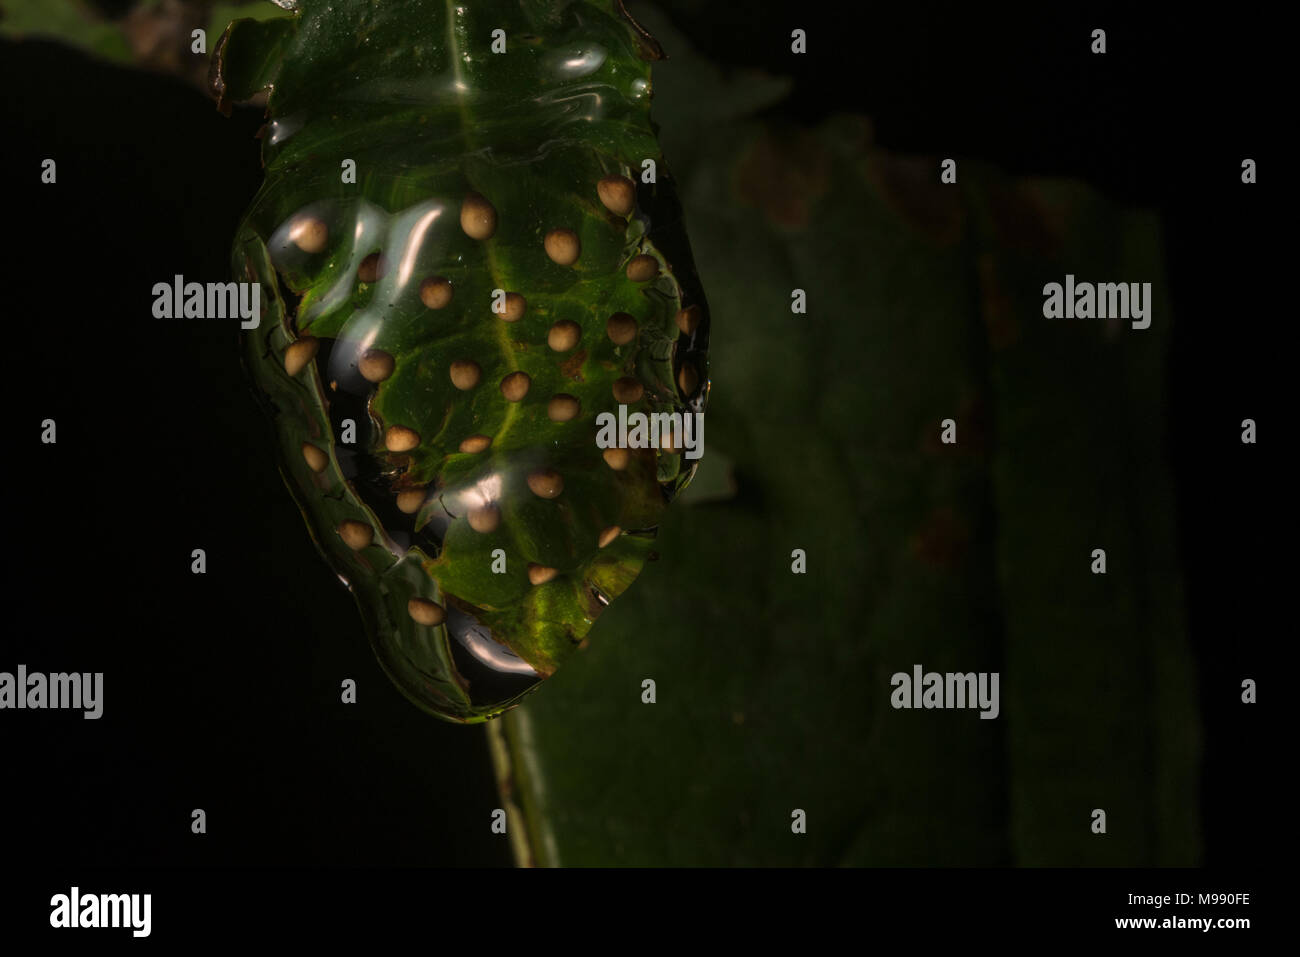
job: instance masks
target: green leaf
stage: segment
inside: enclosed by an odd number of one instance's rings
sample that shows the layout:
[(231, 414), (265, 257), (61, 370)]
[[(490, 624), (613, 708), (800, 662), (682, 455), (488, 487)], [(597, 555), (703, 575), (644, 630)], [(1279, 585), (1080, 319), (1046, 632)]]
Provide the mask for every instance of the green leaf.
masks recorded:
[[(226, 111), (228, 102), (247, 101), (274, 84), (285, 49), (297, 28), (297, 21), (286, 16), (271, 19), (237, 19), (223, 22), (223, 31), (214, 50), (210, 74), (210, 83), (222, 109)], [(222, 22), (214, 16), (213, 23)]]
[[(256, 21), (283, 21), (263, 32), (273, 38), (283, 29), (290, 12), (268, 0), (237, 3), (197, 4), (192, 6), (163, 4), (155, 0), (139, 0), (118, 20), (104, 19), (93, 5), (79, 0), (7, 0), (0, 14), (0, 35), (14, 39), (42, 39), (60, 42), (115, 64), (170, 73), (201, 81), (207, 66), (207, 56), (193, 52), (191, 31), (205, 22), (209, 42), (219, 39), (236, 20), (255, 23), (243, 32), (249, 34), (259, 33)], [(225, 101), (250, 99), (270, 78), (256, 71), (272, 67), (277, 50), (270, 45), (261, 47), (263, 60), (228, 64), (225, 73), (231, 89), (215, 91), (220, 99), (224, 91)], [(252, 53), (260, 46), (243, 40), (239, 49)]]
[[(606, 2), (447, 2), (419, 7), (305, 0), (293, 20), (231, 24), (217, 59), (216, 84), (238, 99), (268, 86), (270, 118), (262, 144), (267, 178), (241, 229), (233, 257), (237, 276), (258, 281), (270, 297), (265, 321), (246, 338), (245, 360), (277, 427), (284, 473), (328, 561), (354, 590), (380, 661), (402, 690), (421, 707), (451, 720), (482, 721), (509, 706), (572, 655), (605, 607), (631, 585), (649, 553), (666, 505), (692, 478), (695, 460), (663, 447), (633, 450), (625, 465), (602, 454), (599, 416), (618, 411), (678, 415), (701, 411), (707, 398), (707, 314), (649, 116), (650, 64), (656, 49)], [(612, 178), (628, 193), (629, 209), (601, 196), (598, 185)], [(695, 305), (702, 311), (699, 328), (685, 332), (678, 314)], [(620, 315), (636, 320), (630, 341), (608, 331)], [(317, 350), (299, 373), (290, 358), (301, 349)], [(340, 439), (350, 421), (360, 432), (354, 448)], [(646, 163), (656, 163), (657, 179), (636, 184)], [(527, 303), (521, 315), (512, 315), (506, 293)], [(449, 303), (430, 299), (439, 286), (452, 290)], [(557, 236), (577, 258), (548, 246)]]

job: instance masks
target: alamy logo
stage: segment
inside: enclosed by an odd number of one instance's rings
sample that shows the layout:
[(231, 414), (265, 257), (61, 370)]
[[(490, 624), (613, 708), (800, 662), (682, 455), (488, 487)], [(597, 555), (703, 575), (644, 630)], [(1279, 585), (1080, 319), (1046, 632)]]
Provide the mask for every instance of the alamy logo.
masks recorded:
[(1149, 327), (1151, 322), (1151, 283), (1076, 283), (1073, 274), (1067, 274), (1064, 285), (1053, 282), (1043, 286), (1044, 297), (1043, 314), (1046, 318), (1113, 318), (1132, 319), (1132, 328), (1141, 330)]
[(622, 448), (661, 448), (682, 451), (687, 459), (700, 459), (703, 453), (703, 413), (628, 413), (626, 405), (620, 404), (617, 418), (612, 412), (601, 412), (595, 420), (599, 430), (595, 441), (600, 449)]
[(56, 928), (131, 928), (134, 937), (148, 937), (151, 931), (151, 894), (81, 894), (78, 887), (72, 886), (69, 894), (57, 894), (51, 897), (50, 926)]
[(980, 708), (980, 719), (995, 719), (1000, 712), (999, 695), (999, 673), (924, 673), (921, 664), (915, 664), (911, 675), (904, 672), (895, 673), (891, 679), (891, 706), (896, 709), (955, 709)]
[(15, 673), (0, 672), (0, 709), (65, 709), (84, 710), (84, 719), (97, 719), (101, 717), (103, 708), (102, 689), (103, 673), (56, 673), (48, 675), (36, 672), (28, 673), (26, 666), (19, 664)]
[(182, 275), (176, 274), (172, 283), (160, 282), (153, 286), (154, 303), (153, 316), (161, 319), (184, 318), (240, 318), (242, 329), (256, 329), (260, 323), (261, 296), (259, 283), (234, 282), (186, 283)]

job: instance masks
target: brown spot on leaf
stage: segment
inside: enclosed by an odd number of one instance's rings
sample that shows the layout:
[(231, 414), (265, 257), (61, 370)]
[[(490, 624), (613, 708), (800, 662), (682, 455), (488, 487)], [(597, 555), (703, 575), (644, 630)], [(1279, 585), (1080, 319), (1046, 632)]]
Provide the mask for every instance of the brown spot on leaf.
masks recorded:
[(948, 445), (941, 442), (942, 430), (939, 419), (927, 422), (923, 428), (919, 443), (921, 450), (928, 455), (958, 456), (965, 457), (987, 455), (991, 441), (991, 426), (987, 404), (980, 393), (966, 393), (961, 398), (955, 415), (946, 413), (942, 418), (953, 417), (956, 422), (956, 445)]
[(922, 528), (911, 538), (911, 552), (924, 563), (950, 570), (958, 565), (966, 553), (970, 538), (969, 531), (964, 522), (949, 507), (941, 507), (932, 512)]
[(581, 371), (587, 356), (587, 351), (584, 349), (577, 352), (559, 366), (562, 375), (577, 382), (583, 382), (584, 379)]
[(1019, 339), (1020, 327), (1014, 314), (1012, 302), (1004, 289), (997, 267), (997, 262), (993, 254), (985, 252), (979, 256), (977, 265), (981, 297), (981, 312), (990, 346), (995, 351), (1004, 349), (1012, 345)]
[[(193, 29), (208, 27), (202, 6), (177, 0), (163, 0), (154, 3), (122, 5), (130, 8), (118, 27), (129, 48), (135, 68), (180, 76), (200, 87), (207, 85), (220, 101), (224, 100), (225, 84), (217, 69), (210, 76), (208, 59), (192, 53)], [(89, 12), (73, 8), (77, 17), (105, 30), (110, 28), (95, 14), (93, 5), (88, 5)], [(218, 37), (209, 37), (209, 43), (218, 44)], [(218, 50), (213, 49), (214, 58)]]
[(1024, 182), (1009, 182), (994, 180), (988, 184), (986, 199), (994, 230), (1000, 244), (1012, 249), (1048, 258), (1058, 258), (1063, 252), (1063, 236), (1060, 230), (1061, 223), (1053, 223), (1053, 218), (1032, 187)]
[(906, 224), (937, 245), (944, 246), (954, 243), (960, 238), (964, 218), (957, 184), (945, 184), (940, 181), (940, 160), (932, 157), (900, 157), (877, 151), (870, 155), (866, 164), (867, 178), (877, 187), (883, 200)]
[(756, 139), (742, 155), (736, 167), (737, 190), (743, 203), (758, 208), (768, 220), (782, 227), (802, 230), (810, 223), (812, 206), (828, 191), (830, 176), (830, 158), (818, 136), (810, 131), (793, 128), (766, 131)]

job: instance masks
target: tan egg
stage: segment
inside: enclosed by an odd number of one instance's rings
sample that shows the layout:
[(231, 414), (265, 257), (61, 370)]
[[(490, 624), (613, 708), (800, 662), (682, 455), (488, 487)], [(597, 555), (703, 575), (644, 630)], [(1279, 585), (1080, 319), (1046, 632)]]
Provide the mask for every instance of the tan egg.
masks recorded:
[(602, 455), (607, 465), (614, 470), (622, 470), (626, 469), (630, 459), (630, 454), (628, 450), (623, 448), (611, 448), (603, 451)]
[(552, 325), (548, 333), (548, 346), (555, 352), (566, 352), (577, 346), (581, 339), (582, 330), (578, 323), (568, 320), (561, 320)]
[(449, 370), (450, 378), (455, 387), (463, 391), (473, 388), (481, 381), (482, 371), (479, 365), (471, 360), (457, 360), (452, 362)]
[(574, 396), (562, 393), (555, 395), (549, 400), (547, 410), (548, 418), (554, 422), (567, 422), (577, 417), (581, 411), (580, 401)]
[(369, 381), (377, 384), (387, 379), (393, 374), (395, 367), (395, 361), (392, 355), (380, 349), (369, 349), (361, 357), (358, 362), (358, 368), (362, 376)]
[(580, 242), (577, 233), (568, 229), (553, 229), (547, 233), (544, 239), (544, 248), (549, 258), (554, 262), (562, 266), (570, 266), (578, 261), (580, 254)]
[(320, 219), (315, 217), (306, 216), (298, 219), (291, 225), (287, 237), (304, 252), (310, 254), (315, 254), (320, 252), (325, 248), (329, 235), (326, 223)]
[(453, 297), (453, 289), (449, 280), (434, 275), (423, 280), (419, 289), (419, 294), (421, 301), (427, 308), (435, 310), (444, 308), (450, 303)]
[(355, 551), (359, 551), (373, 544), (373, 528), (368, 524), (353, 520), (345, 520), (338, 526), (338, 533), (348, 547)]
[(467, 518), (470, 527), (477, 532), (486, 534), (495, 530), (501, 525), (501, 513), (499, 508), (492, 504), (487, 504), (469, 511)]
[(428, 489), (420, 488), (407, 490), (398, 493), (396, 497), (396, 504), (399, 510), (405, 514), (414, 514), (418, 512), (428, 498)]
[(321, 473), (328, 467), (329, 461), (327, 453), (316, 446), (309, 443), (303, 443), (301, 450), (305, 460), (312, 471), (317, 473)]
[(494, 234), (497, 226), (497, 214), (491, 203), (481, 195), (471, 191), (463, 200), (460, 212), (460, 220), (463, 231), (471, 238), (478, 240), (486, 240)]
[(622, 531), (619, 526), (609, 526), (600, 533), (598, 540), (598, 547), (602, 549), (606, 547), (620, 535)]
[(401, 426), (392, 426), (385, 431), (385, 445), (388, 451), (398, 453), (405, 452), (415, 449), (419, 445), (421, 440), (419, 434), (414, 430)]
[(636, 340), (638, 329), (637, 321), (631, 316), (625, 313), (616, 312), (607, 321), (606, 332), (611, 341), (618, 345), (626, 345)]
[(534, 563), (528, 563), (528, 576), (530, 581), (535, 587), (551, 581), (557, 577), (559, 573), (557, 569)]
[(414, 597), (408, 601), (408, 614), (413, 620), (422, 625), (433, 626), (441, 624), (445, 619), (445, 612), (442, 606), (430, 600)]
[(676, 316), (676, 324), (681, 332), (688, 335), (692, 335), (698, 327), (702, 317), (702, 309), (697, 305), (693, 305), (679, 311)]
[(504, 297), (503, 310), (500, 316), (505, 322), (516, 322), (525, 315), (527, 306), (525, 297), (517, 293), (507, 292)]
[(638, 401), (644, 396), (644, 388), (641, 382), (634, 378), (625, 376), (615, 380), (612, 386), (612, 392), (616, 401), (622, 404), (630, 404)]
[(459, 451), (463, 453), (474, 454), (482, 451), (486, 449), (490, 446), (492, 441), (490, 437), (480, 434), (476, 434), (468, 437), (459, 444)]
[(563, 478), (558, 472), (552, 469), (538, 469), (528, 475), (527, 483), (531, 491), (539, 497), (547, 499), (554, 499), (562, 493), (564, 486)]
[(689, 397), (694, 394), (699, 383), (699, 375), (693, 365), (684, 364), (679, 371), (678, 378), (678, 383), (683, 395)]
[(626, 268), (626, 274), (628, 279), (634, 282), (645, 282), (657, 277), (659, 268), (657, 260), (651, 256), (642, 254), (633, 257)]
[(531, 385), (531, 379), (525, 372), (519, 371), (508, 375), (501, 380), (500, 389), (507, 401), (516, 402), (521, 401), (527, 394)]
[(284, 353), (284, 364), (286, 372), (291, 376), (295, 376), (305, 368), (317, 354), (320, 341), (313, 337), (308, 336), (299, 339), (290, 344)]
[(622, 176), (611, 175), (603, 178), (597, 182), (597, 194), (602, 204), (613, 213), (618, 216), (628, 216), (635, 207), (636, 193), (635, 186), (631, 180)]

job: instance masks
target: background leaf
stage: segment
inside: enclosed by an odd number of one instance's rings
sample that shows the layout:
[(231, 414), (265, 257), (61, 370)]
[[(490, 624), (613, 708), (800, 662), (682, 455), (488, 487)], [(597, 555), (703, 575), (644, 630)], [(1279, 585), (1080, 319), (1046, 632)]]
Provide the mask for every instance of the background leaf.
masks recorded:
[(5, 0), (0, 26), (0, 36), (16, 39), (53, 39), (113, 62), (130, 63), (133, 57), (129, 44), (120, 26), (100, 18), (90, 6), (77, 0)]
[[(527, 821), (532, 858), (542, 864), (1187, 864), (1197, 860), (1197, 732), (1163, 448), (1162, 373), (1168, 321), (1139, 334), (1099, 320), (1054, 326), (1042, 317), (1041, 284), (1071, 273), (1103, 280), (1161, 276), (1159, 228), (1154, 215), (1124, 209), (1077, 182), (1017, 181), (963, 160), (959, 187), (938, 184), (938, 158), (897, 157), (876, 148), (864, 118), (837, 114), (811, 130), (745, 114), (758, 104), (727, 87), (750, 82), (709, 69), (662, 19), (645, 18), (672, 58), (654, 71), (663, 149), (682, 185), (686, 224), (714, 311), (712, 400), (705, 441), (734, 464), (737, 496), (669, 514), (660, 531), (663, 555), (594, 630), (585, 653), (494, 730), (505, 742), (504, 783)], [(919, 663), (928, 671), (1001, 671), (1002, 712), (994, 721), (970, 711), (896, 711), (889, 706), (890, 675)], [(1094, 577), (1088, 571), (1090, 550), (1102, 544), (1144, 572)], [(1089, 841), (1088, 814), (1100, 806), (1124, 823), (1126, 841)], [(939, 444), (939, 421), (957, 419), (958, 445)], [(790, 314), (793, 288), (809, 292), (809, 315)], [(793, 548), (807, 550), (808, 574), (791, 574)], [(792, 810), (808, 812), (808, 834), (791, 834)], [(640, 703), (642, 679), (657, 681), (657, 704)], [(1167, 317), (1165, 289), (1156, 281), (1155, 301)]]

